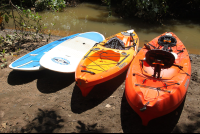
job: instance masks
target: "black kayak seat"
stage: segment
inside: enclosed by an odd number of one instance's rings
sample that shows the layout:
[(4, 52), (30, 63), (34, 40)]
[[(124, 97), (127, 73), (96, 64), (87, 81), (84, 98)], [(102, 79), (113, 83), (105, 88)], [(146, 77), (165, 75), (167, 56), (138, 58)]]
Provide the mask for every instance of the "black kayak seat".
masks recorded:
[[(146, 55), (145, 56), (146, 61), (150, 66), (155, 67), (154, 69), (154, 73), (153, 77), (161, 78), (160, 77), (161, 68), (162, 69), (170, 68), (174, 63), (175, 59), (175, 56), (170, 52), (158, 49), (155, 49), (147, 51)], [(156, 75), (157, 73), (157, 77)]]
[(106, 42), (104, 46), (107, 48), (117, 49), (121, 50), (125, 50), (126, 49), (123, 41), (120, 39), (116, 37), (111, 38), (109, 41)]

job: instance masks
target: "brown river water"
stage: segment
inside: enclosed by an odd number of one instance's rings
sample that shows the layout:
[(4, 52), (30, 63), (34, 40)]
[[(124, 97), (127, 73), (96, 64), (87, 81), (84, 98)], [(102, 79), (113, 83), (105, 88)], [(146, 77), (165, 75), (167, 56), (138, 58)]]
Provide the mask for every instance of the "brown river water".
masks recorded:
[[(165, 32), (172, 32), (176, 34), (185, 45), (189, 53), (200, 54), (200, 46), (199, 42), (200, 36), (200, 24), (194, 22), (190, 20), (168, 20), (163, 22), (164, 26), (152, 24), (141, 20), (135, 19), (123, 19), (118, 17), (114, 14), (110, 17), (108, 17), (108, 11), (106, 6), (101, 6), (96, 4), (88, 3), (82, 3), (76, 7), (70, 8), (66, 8), (64, 12), (54, 12), (46, 11), (38, 14), (42, 16), (43, 25), (44, 23), (48, 30), (50, 30), (53, 35), (63, 36), (67, 36), (70, 34), (85, 32), (94, 31), (102, 33), (106, 37), (108, 37), (115, 34), (125, 30), (134, 29), (138, 35), (140, 40), (140, 47), (142, 47), (144, 43), (148, 42), (159, 35)], [(11, 22), (8, 27), (13, 28)], [(56, 24), (53, 26), (51, 25)]]

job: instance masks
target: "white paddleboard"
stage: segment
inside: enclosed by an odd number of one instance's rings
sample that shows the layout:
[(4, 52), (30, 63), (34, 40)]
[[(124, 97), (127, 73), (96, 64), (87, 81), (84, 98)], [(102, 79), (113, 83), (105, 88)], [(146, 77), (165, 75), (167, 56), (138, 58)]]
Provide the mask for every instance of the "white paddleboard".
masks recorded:
[(53, 42), (47, 44), (21, 57), (10, 64), (9, 67), (14, 70), (23, 71), (37, 71), (43, 69), (44, 69), (44, 68), (40, 66), (39, 61), (44, 54), (61, 43), (73, 38), (81, 34), (79, 33), (77, 34), (71, 35), (60, 39)]
[(71, 73), (75, 72), (76, 69), (78, 64), (85, 54), (87, 52), (97, 43), (102, 42), (105, 38), (104, 36), (99, 33), (95, 32), (88, 32), (86, 33), (80, 34), (80, 35), (72, 39), (66, 41), (60, 44), (52, 49), (43, 56), (40, 60), (40, 65), (45, 68), (50, 70), (65, 73)]

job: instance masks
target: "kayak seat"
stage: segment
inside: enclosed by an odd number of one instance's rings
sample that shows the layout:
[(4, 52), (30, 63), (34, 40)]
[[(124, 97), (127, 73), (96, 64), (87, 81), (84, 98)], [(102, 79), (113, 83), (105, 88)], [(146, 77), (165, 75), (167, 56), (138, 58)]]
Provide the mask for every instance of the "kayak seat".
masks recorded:
[[(161, 78), (163, 79), (167, 79), (167, 80), (171, 79), (175, 76), (180, 72), (180, 69), (176, 68), (178, 67), (173, 66), (172, 67), (165, 69), (161, 69), (160, 74)], [(150, 77), (148, 78), (154, 78), (152, 77), (154, 73), (154, 67), (149, 66), (149, 64), (147, 64), (147, 62), (145, 60), (141, 62), (141, 67), (142, 65), (141, 69), (142, 69), (141, 71), (143, 75), (148, 76)]]
[(150, 65), (148, 66), (154, 67), (154, 72), (153, 77), (158, 78), (160, 78), (161, 69), (165, 69), (169, 68), (174, 64), (175, 58), (173, 54), (169, 52), (163, 50), (157, 49), (153, 49), (155, 50), (150, 50), (146, 53), (145, 57), (146, 59), (146, 62)]
[(104, 46), (107, 48), (115, 49), (124, 50), (125, 50), (125, 46), (123, 41), (120, 39), (116, 37), (111, 38), (109, 41), (106, 42)]

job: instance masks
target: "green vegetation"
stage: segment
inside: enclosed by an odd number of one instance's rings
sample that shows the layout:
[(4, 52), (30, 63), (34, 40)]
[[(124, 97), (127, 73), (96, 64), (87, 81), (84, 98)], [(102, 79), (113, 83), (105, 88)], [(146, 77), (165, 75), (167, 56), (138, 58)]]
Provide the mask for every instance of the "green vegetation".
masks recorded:
[(36, 12), (37, 11), (39, 11), (47, 9), (55, 11), (64, 11), (62, 10), (66, 7), (65, 3), (67, 3), (63, 0), (37, 0), (35, 3)]
[[(42, 18), (37, 14), (39, 13), (34, 13), (29, 9), (24, 9), (24, 8), (13, 4), (11, 0), (9, 0), (9, 4), (6, 3), (2, 4), (1, 3), (1, 8), (3, 8), (3, 10), (1, 10), (0, 23), (1, 29), (3, 29), (4, 25), (4, 24), (9, 22), (11, 18), (14, 22), (15, 30), (14, 34), (9, 34), (5, 33), (5, 35), (0, 35), (0, 63), (2, 63), (0, 67), (1, 68), (3, 68), (7, 66), (6, 62), (6, 58), (5, 58), (7, 54), (13, 55), (13, 52), (17, 52), (21, 48), (21, 44), (28, 42), (36, 42), (40, 41), (44, 38), (43, 36), (45, 27), (44, 26), (41, 22)], [(51, 34), (49, 32), (49, 39)], [(14, 15), (14, 10), (16, 11)]]
[(150, 22), (157, 22), (162, 23), (162, 21), (163, 19), (168, 17), (173, 18), (196, 18), (199, 16), (200, 6), (200, 1), (198, 0), (178, 0), (174, 1), (168, 0), (100, 0), (104, 3), (110, 7), (110, 6), (114, 6), (116, 10), (114, 11), (122, 17), (125, 18), (130, 18), (137, 17), (141, 18)]

